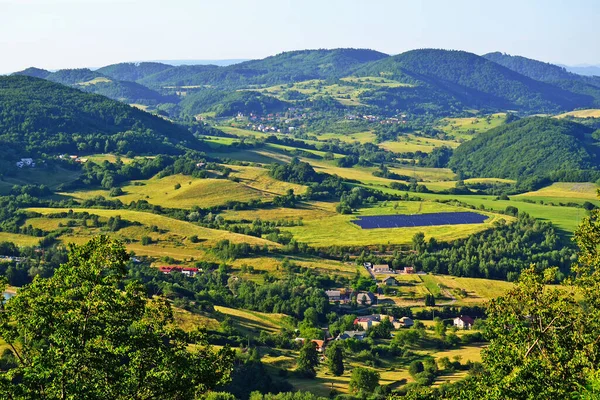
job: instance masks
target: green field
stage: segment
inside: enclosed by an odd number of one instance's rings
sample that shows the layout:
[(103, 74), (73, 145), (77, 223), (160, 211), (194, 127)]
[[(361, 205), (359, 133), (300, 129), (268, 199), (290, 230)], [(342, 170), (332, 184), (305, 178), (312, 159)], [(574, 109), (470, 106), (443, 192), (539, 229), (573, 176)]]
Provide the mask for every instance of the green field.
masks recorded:
[[(410, 243), (415, 233), (421, 232), (425, 233), (426, 238), (433, 237), (441, 241), (449, 241), (472, 234), (491, 227), (492, 223), (500, 219), (510, 220), (510, 217), (500, 216), (496, 214), (485, 213), (491, 217), (482, 224), (474, 224), (445, 226), (379, 229), (363, 229), (351, 222), (356, 216), (336, 214), (329, 217), (305, 222), (303, 226), (281, 228), (291, 232), (298, 241), (317, 247), (324, 247), (336, 245), (357, 246), (372, 246), (381, 244), (400, 245), (405, 245)], [(466, 211), (462, 208), (431, 202), (388, 202), (388, 204), (361, 209), (357, 215), (382, 215), (405, 214)]]
[(457, 139), (470, 139), (473, 135), (492, 129), (505, 123), (507, 115), (506, 113), (498, 113), (487, 116), (465, 118), (445, 118), (435, 127), (441, 130)]
[(414, 152), (419, 151), (428, 153), (437, 147), (447, 146), (448, 147), (454, 148), (458, 147), (460, 143), (450, 140), (444, 140), (425, 137), (419, 137), (412, 134), (408, 134), (399, 136), (397, 141), (388, 141), (380, 143), (379, 146), (387, 150), (397, 153)]
[(555, 118), (564, 118), (568, 116), (574, 117), (577, 118), (600, 118), (600, 109), (586, 109), (582, 110), (577, 110), (568, 112), (561, 114), (555, 116)]

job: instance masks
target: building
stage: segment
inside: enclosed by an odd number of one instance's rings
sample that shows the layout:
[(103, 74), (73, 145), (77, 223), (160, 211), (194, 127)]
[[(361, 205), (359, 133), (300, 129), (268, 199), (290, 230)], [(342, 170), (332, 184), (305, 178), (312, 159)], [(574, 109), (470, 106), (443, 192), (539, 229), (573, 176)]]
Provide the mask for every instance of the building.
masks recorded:
[(403, 274), (415, 274), (416, 272), (414, 267), (406, 267), (400, 272)]
[(359, 317), (354, 320), (354, 325), (357, 325), (361, 327), (366, 331), (367, 330), (373, 326), (376, 326), (380, 324), (381, 320), (379, 315), (373, 315), (369, 316)]
[(382, 281), (383, 284), (387, 286), (398, 286), (399, 284), (395, 277), (389, 276)]
[(359, 305), (373, 305), (377, 303), (377, 298), (373, 293), (369, 292), (359, 292), (356, 297), (356, 300)]
[(330, 302), (340, 301), (341, 299), (341, 291), (339, 290), (327, 290), (325, 292), (328, 297)]
[(454, 326), (455, 326), (460, 329), (471, 329), (474, 323), (474, 321), (471, 317), (467, 316), (464, 316), (460, 315), (462, 316), (457, 317), (453, 320)]
[[(316, 349), (319, 353), (323, 352), (326, 346), (326, 342), (324, 340), (320, 340), (312, 339), (313, 340), (309, 340), (316, 345)], [(294, 341), (303, 345), (307, 339), (303, 338), (295, 338)]]
[(413, 326), (414, 325), (414, 321), (409, 317), (401, 317), (399, 321), (401, 325), (401, 327), (405, 328), (409, 328)]
[(364, 340), (366, 337), (366, 332), (364, 331), (359, 331), (356, 330), (352, 331), (345, 331), (337, 336), (336, 340), (344, 340), (352, 338), (359, 340)]
[(159, 269), (162, 273), (167, 274), (169, 274), (173, 272), (179, 272), (187, 276), (193, 277), (194, 276), (199, 272), (198, 268), (191, 267), (171, 266), (160, 266)]
[(392, 274), (395, 272), (388, 266), (390, 265), (374, 265), (372, 268), (373, 272), (376, 274)]

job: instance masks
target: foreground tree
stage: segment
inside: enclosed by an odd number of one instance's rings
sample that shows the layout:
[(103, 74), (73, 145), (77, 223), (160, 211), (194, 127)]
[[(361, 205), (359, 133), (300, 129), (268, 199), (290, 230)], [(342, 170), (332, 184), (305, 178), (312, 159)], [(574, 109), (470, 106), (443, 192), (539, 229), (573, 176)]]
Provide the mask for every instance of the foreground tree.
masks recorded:
[(356, 393), (363, 393), (365, 394), (372, 393), (379, 384), (380, 375), (377, 371), (367, 368), (358, 367), (353, 369), (349, 385), (350, 390)]
[(332, 374), (336, 376), (340, 376), (344, 374), (343, 351), (343, 344), (339, 342), (335, 342), (328, 347), (326, 352), (327, 358), (327, 365), (329, 370)]
[[(0, 318), (0, 336), (11, 348), (16, 361), (12, 368), (0, 373), (0, 399), (192, 399), (229, 380), (233, 360), (233, 352), (226, 348), (218, 352), (206, 345), (200, 334), (187, 334), (175, 326), (170, 305), (161, 299), (145, 299), (143, 287), (136, 283), (123, 284), (128, 256), (121, 243), (100, 236), (83, 245), (70, 247), (69, 261), (58, 269), (53, 277), (45, 279), (37, 278), (4, 305)], [(191, 343), (194, 351), (187, 350)]]
[(319, 362), (319, 356), (316, 348), (316, 344), (312, 341), (306, 340), (304, 344), (300, 350), (299, 355), (297, 362), (297, 370), (304, 376), (310, 378), (314, 378), (316, 375), (316, 368)]

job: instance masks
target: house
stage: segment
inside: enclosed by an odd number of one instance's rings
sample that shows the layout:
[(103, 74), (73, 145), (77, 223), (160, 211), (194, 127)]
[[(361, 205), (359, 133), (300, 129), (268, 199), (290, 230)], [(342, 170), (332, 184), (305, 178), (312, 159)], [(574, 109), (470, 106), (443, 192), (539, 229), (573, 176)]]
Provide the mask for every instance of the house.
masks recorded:
[(160, 266), (159, 269), (163, 274), (169, 274), (173, 272), (179, 272), (187, 276), (192, 277), (196, 275), (199, 271), (199, 269), (197, 268), (191, 267), (169, 266)]
[(462, 316), (462, 315), (458, 317), (457, 317), (453, 320), (454, 326), (455, 326), (460, 329), (469, 329), (473, 326), (474, 322), (474, 321), (471, 317), (467, 316)]
[(352, 338), (359, 340), (364, 340), (366, 337), (366, 332), (364, 331), (359, 331), (356, 330), (352, 331), (345, 331), (337, 336), (336, 340), (344, 340)]
[(389, 276), (382, 281), (383, 284), (387, 286), (398, 286), (399, 282), (394, 277), (390, 276)]
[(376, 274), (393, 274), (394, 272), (389, 266), (389, 265), (384, 264), (382, 265), (374, 265), (372, 268), (373, 272)]
[(406, 267), (400, 272), (403, 274), (415, 274), (415, 270), (414, 267)]
[(377, 298), (373, 293), (369, 292), (359, 292), (357, 295), (356, 300), (359, 305), (373, 305), (377, 303)]
[(325, 292), (328, 297), (330, 302), (340, 301), (341, 299), (341, 291), (339, 290), (327, 290)]
[(414, 321), (409, 317), (401, 317), (399, 321), (401, 325), (401, 327), (408, 328), (412, 327), (414, 325)]
[(316, 344), (316, 350), (320, 353), (322, 353), (324, 351), (325, 347), (325, 341), (323, 340), (318, 340), (315, 339), (311, 340), (311, 342)]
[(373, 315), (369, 316), (359, 317), (354, 320), (354, 325), (362, 326), (363, 330), (367, 330), (373, 326), (376, 326), (380, 324), (381, 320), (379, 315)]

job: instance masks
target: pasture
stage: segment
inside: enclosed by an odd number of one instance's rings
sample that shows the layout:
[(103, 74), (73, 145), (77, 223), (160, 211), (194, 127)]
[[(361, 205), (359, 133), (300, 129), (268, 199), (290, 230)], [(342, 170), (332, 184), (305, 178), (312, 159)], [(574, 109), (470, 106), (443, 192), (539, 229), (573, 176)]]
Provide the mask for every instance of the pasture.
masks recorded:
[(334, 245), (360, 246), (391, 245), (406, 245), (410, 243), (415, 233), (423, 232), (427, 238), (434, 237), (440, 241), (449, 241), (466, 236), (490, 228), (494, 222), (500, 219), (511, 220), (510, 217), (487, 213), (483, 213), (489, 217), (483, 224), (461, 225), (453, 225), (418, 227), (372, 229), (362, 229), (352, 222), (357, 216), (372, 215), (389, 215), (398, 214), (402, 215), (433, 212), (446, 212), (469, 211), (466, 209), (433, 202), (389, 202), (378, 206), (360, 209), (358, 215), (346, 215), (336, 214), (326, 218), (305, 221), (303, 226), (285, 227), (280, 228), (291, 232), (298, 241), (317, 247), (326, 247)]
[(396, 141), (388, 141), (378, 144), (379, 147), (395, 153), (401, 153), (421, 151), (422, 152), (429, 153), (437, 147), (447, 146), (448, 147), (454, 148), (458, 147), (460, 143), (452, 140), (444, 140), (426, 137), (421, 137), (409, 134), (399, 136)]
[(563, 118), (567, 117), (582, 118), (600, 118), (600, 109), (586, 109), (582, 110), (578, 110), (572, 111), (557, 115), (553, 118)]
[(443, 118), (436, 127), (456, 139), (468, 140), (474, 135), (481, 133), (501, 125), (506, 122), (507, 114), (505, 113), (498, 113), (485, 116), (462, 118)]
[[(126, 210), (85, 209), (81, 208), (73, 211), (86, 212), (106, 218), (119, 216), (123, 219), (141, 224), (140, 226), (130, 226), (119, 230), (115, 233), (128, 239), (138, 240), (145, 235), (150, 236), (158, 242), (156, 245), (140, 246), (141, 250), (156, 248), (160, 252), (159, 244), (163, 243), (172, 245), (166, 247), (177, 247), (184, 251), (183, 242), (193, 235), (198, 237), (203, 246), (209, 246), (221, 240), (227, 239), (234, 243), (243, 243), (278, 246), (278, 244), (259, 238), (233, 233), (226, 231), (206, 228), (184, 221), (178, 220), (161, 215), (136, 211)], [(91, 227), (60, 238), (67, 242), (78, 237), (84, 241), (90, 239), (90, 235), (97, 234)], [(66, 208), (28, 208), (27, 210), (36, 212), (44, 215), (70, 211)], [(152, 225), (158, 227), (158, 232), (151, 232)], [(147, 250), (142, 252), (148, 254)]]

